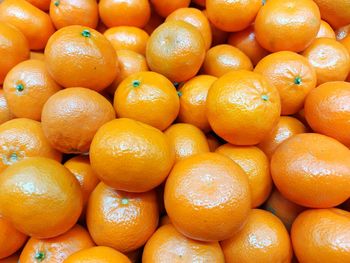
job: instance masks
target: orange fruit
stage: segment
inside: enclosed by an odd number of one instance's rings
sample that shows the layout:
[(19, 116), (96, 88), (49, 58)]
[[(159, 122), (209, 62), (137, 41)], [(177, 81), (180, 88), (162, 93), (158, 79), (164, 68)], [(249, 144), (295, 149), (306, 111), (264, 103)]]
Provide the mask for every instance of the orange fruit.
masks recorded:
[(28, 2), (40, 9), (44, 11), (48, 11), (49, 9), (51, 0), (25, 0)]
[(5, 22), (11, 24), (19, 29), (28, 40), (30, 49), (39, 50), (44, 48), (48, 40), (55, 30), (49, 15), (31, 4), (24, 0), (3, 0), (0, 6), (0, 21)]
[(271, 160), (271, 172), (274, 183), (283, 196), (293, 202), (306, 207), (317, 208), (326, 208), (336, 206), (347, 200), (350, 195), (350, 150), (346, 147), (334, 139), (323, 135), (312, 133), (300, 134), (295, 135), (281, 144), (274, 153)]
[(119, 190), (134, 192), (144, 192), (154, 188), (162, 183), (169, 173), (174, 163), (175, 155), (165, 135), (160, 131), (153, 127), (131, 119), (121, 118), (109, 122), (102, 126), (96, 134), (91, 145), (90, 152), (90, 156), (91, 164), (100, 179), (108, 185)]
[(152, 9), (151, 14), (151, 16), (148, 22), (143, 28), (143, 30), (147, 32), (148, 34), (152, 34), (155, 29), (164, 22), (164, 18), (160, 16)]
[(219, 140), (216, 135), (212, 133), (208, 133), (207, 135), (206, 133), (206, 136), (208, 144), (210, 151), (210, 152), (214, 152), (222, 143)]
[(92, 28), (96, 28), (98, 23), (99, 16), (98, 11), (98, 5), (96, 0), (52, 0), (50, 6), (50, 16), (55, 27), (58, 29), (68, 26), (75, 25), (79, 25), (88, 27)]
[(82, 250), (71, 255), (68, 259), (63, 262), (67, 263), (97, 263), (95, 262), (104, 263), (131, 263), (127, 256), (109, 247), (99, 246), (98, 246), (91, 248)]
[(325, 21), (321, 20), (321, 22), (319, 30), (317, 35), (316, 38), (323, 38), (323, 37), (335, 39), (336, 38), (335, 33), (331, 26)]
[(33, 60), (38, 60), (45, 61), (45, 57), (44, 53), (40, 52), (36, 52), (32, 51), (31, 53), (30, 51), (30, 59)]
[(297, 119), (289, 116), (281, 116), (278, 122), (276, 127), (266, 136), (263, 139), (258, 145), (258, 146), (267, 156), (270, 159), (278, 146), (286, 140), (291, 137), (297, 134), (304, 133), (307, 131), (303, 123)]
[(331, 263), (342, 262), (346, 262), (350, 261), (350, 249), (348, 245), (350, 241), (350, 213), (340, 209), (333, 208), (331, 209), (315, 209), (308, 210), (300, 214), (294, 222), (292, 227), (291, 236), (294, 250), (299, 262), (312, 262), (316, 263), (327, 262)]
[(255, 67), (254, 72), (260, 73), (267, 79), (269, 83), (275, 86), (279, 93), (281, 100), (281, 115), (289, 115), (294, 114), (303, 108), (304, 102), (306, 97), (312, 89), (316, 87), (316, 82), (317, 82), (315, 70), (305, 57), (293, 52), (287, 51), (281, 51), (269, 55), (262, 59)]
[(302, 51), (312, 43), (318, 33), (321, 21), (320, 17), (320, 13), (318, 8), (314, 1), (310, 0), (268, 0), (260, 10), (256, 18), (254, 27), (255, 27), (256, 38), (262, 47), (272, 52), (285, 50), (297, 52)]
[(243, 147), (241, 146), (236, 146), (229, 144), (225, 144), (217, 148), (215, 152), (226, 156), (232, 160), (241, 167), (248, 177), (251, 195), (251, 206), (254, 208), (259, 206), (266, 201), (271, 191), (272, 187), (272, 181), (270, 173), (269, 165), (269, 161), (266, 155), (258, 148), (254, 146)]
[[(47, 158), (39, 157), (31, 157), (14, 164), (2, 172), (0, 179), (0, 212), (5, 218), (11, 222), (16, 229), (26, 234), (36, 238), (51, 238), (62, 234), (67, 231), (75, 224), (79, 217), (82, 210), (83, 201), (79, 184), (72, 174), (62, 165), (56, 161)], [(12, 200), (16, 200), (15, 204)]]
[(224, 0), (206, 0), (206, 8), (208, 13), (208, 17), (211, 22), (218, 28), (224, 31), (232, 32), (236, 31), (240, 31), (248, 27), (254, 20), (259, 10), (262, 5), (262, 1), (258, 0), (243, 1), (243, 0), (236, 1)]
[(209, 49), (206, 54), (204, 62), (202, 67), (204, 74), (212, 75), (216, 77), (220, 77), (225, 74), (231, 71), (238, 70), (249, 70), (249, 71), (253, 69), (253, 65), (248, 56), (239, 49), (230, 45), (222, 44), (223, 45), (218, 45)]
[(88, 232), (82, 226), (76, 225), (65, 233), (59, 236), (53, 238), (47, 239), (42, 239), (30, 238), (23, 249), (20, 256), (20, 262), (26, 263), (37, 262), (64, 262), (65, 259), (72, 254), (83, 249), (85, 249), (95, 246)]
[(53, 159), (57, 161), (61, 161), (61, 154), (50, 145), (43, 132), (41, 123), (30, 119), (18, 118), (6, 122), (0, 125), (0, 173), (7, 167), (25, 158), (39, 156)]
[(218, 242), (202, 242), (193, 240), (186, 237), (179, 233), (172, 224), (167, 224), (167, 225), (160, 227), (147, 242), (143, 252), (142, 261), (144, 263), (176, 262), (208, 262), (223, 263), (225, 262), (222, 250)]
[(165, 18), (166, 17), (176, 10), (181, 8), (185, 8), (188, 7), (191, 1), (189, 0), (150, 0), (155, 11), (161, 16)]
[(320, 10), (322, 18), (328, 22), (329, 23), (335, 28), (337, 28), (350, 24), (350, 3), (346, 0), (339, 0), (335, 1), (329, 0), (314, 0), (315, 2), (318, 6)]
[(151, 12), (150, 5), (148, 0), (129, 0), (126, 2), (123, 0), (100, 0), (99, 5), (99, 11), (100, 17), (102, 21), (107, 27), (124, 26), (133, 26), (141, 28), (146, 25), (150, 17)]
[(110, 85), (117, 75), (117, 65), (116, 52), (110, 42), (100, 33), (93, 29), (76, 25), (78, 26), (67, 26), (57, 31), (50, 39), (45, 49), (46, 64), (49, 72), (56, 81), (61, 85), (65, 87), (83, 87), (95, 90), (100, 91)]
[(189, 238), (201, 241), (217, 241), (229, 238), (242, 228), (245, 223), (250, 210), (251, 203), (249, 186), (247, 176), (239, 166), (226, 157), (216, 153), (202, 153), (187, 158), (177, 163), (171, 172), (166, 182), (164, 196), (165, 207), (168, 215), (177, 230), (184, 235)]
[(318, 38), (301, 54), (309, 60), (311, 65), (315, 68), (317, 77), (317, 84), (319, 85), (331, 81), (341, 81), (345, 80), (349, 73), (350, 69), (350, 57), (346, 47), (334, 39), (326, 38)]
[(118, 117), (134, 119), (152, 126), (158, 129), (163, 130), (170, 126), (171, 124), (176, 118), (178, 114), (180, 105), (178, 95), (174, 86), (167, 78), (155, 72), (139, 72), (131, 75), (121, 82), (116, 90), (114, 98), (114, 107)]
[(13, 255), (3, 259), (0, 259), (0, 262), (3, 263), (18, 263), (19, 259), (19, 257), (18, 253), (17, 253)]
[(350, 29), (350, 24), (339, 28), (335, 31), (336, 35), (336, 39), (339, 41), (343, 40), (343, 39), (349, 35)]
[(45, 103), (50, 97), (62, 88), (55, 82), (47, 71), (45, 63), (39, 60), (27, 60), (16, 65), (7, 75), (3, 84), (3, 88), (10, 110), (16, 117), (27, 118), (40, 121), (43, 107)]
[(178, 120), (181, 122), (188, 123), (194, 125), (205, 132), (207, 132), (211, 130), (206, 114), (206, 100), (209, 88), (210, 88), (217, 78), (213, 76), (207, 75), (198, 75), (183, 84), (178, 90), (180, 102), (180, 110), (178, 116)]
[(293, 255), (291, 242), (287, 230), (281, 221), (274, 215), (266, 211), (258, 209), (253, 209), (249, 216), (246, 224), (241, 231), (231, 238), (220, 243), (221, 244), (225, 257), (226, 263), (241, 262), (281, 262), (286, 263), (291, 261)]
[[(348, 36), (346, 37), (339, 42), (344, 45), (347, 50), (350, 55), (350, 36)], [(349, 82), (350, 80), (350, 73), (347, 77), (346, 81)]]
[(146, 59), (151, 70), (159, 73), (170, 79), (171, 81), (180, 82), (185, 81), (195, 76), (199, 70), (204, 60), (205, 54), (205, 43), (201, 34), (194, 26), (182, 21), (169, 21), (171, 22), (166, 22), (159, 26), (151, 35), (146, 48)]
[(260, 142), (277, 124), (280, 114), (280, 100), (277, 89), (268, 83), (265, 77), (257, 73), (242, 70), (240, 71), (233, 71), (226, 74), (213, 83), (208, 93), (206, 108), (207, 116), (210, 124), (215, 133), (228, 142), (238, 145), (254, 145)]
[(8, 102), (7, 101), (5, 97), (3, 89), (0, 89), (0, 124), (2, 124), (14, 118), (14, 117), (9, 108)]
[[(212, 37), (212, 46), (215, 46), (221, 44), (225, 44), (228, 37), (228, 32), (223, 31), (218, 28), (208, 19), (210, 27), (211, 27)], [(202, 10), (203, 14), (208, 18), (208, 14), (207, 10)]]

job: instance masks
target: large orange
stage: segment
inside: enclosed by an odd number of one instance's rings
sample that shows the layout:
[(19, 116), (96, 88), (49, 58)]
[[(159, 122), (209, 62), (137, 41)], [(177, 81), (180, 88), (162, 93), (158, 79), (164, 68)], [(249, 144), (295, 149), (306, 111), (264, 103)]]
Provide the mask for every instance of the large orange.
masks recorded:
[(66, 261), (65, 259), (65, 263), (97, 263), (95, 262), (104, 263), (131, 263), (127, 256), (109, 247), (99, 246), (98, 246), (91, 248), (82, 250), (73, 254)]
[(325, 21), (321, 20), (321, 22), (319, 30), (317, 35), (316, 38), (321, 38), (323, 37), (335, 39), (336, 37), (335, 33), (331, 26)]
[(2, 124), (10, 120), (14, 117), (9, 108), (8, 103), (5, 97), (3, 89), (0, 89), (0, 124)]
[(188, 7), (191, 1), (192, 0), (150, 0), (150, 3), (151, 1), (153, 7), (158, 14), (163, 17), (166, 17), (176, 10), (181, 8), (185, 8)]
[[(229, 33), (221, 30), (222, 29), (217, 28), (209, 19), (210, 28), (211, 26), (212, 38), (212, 46), (216, 46), (217, 45), (226, 43), (227, 38)], [(207, 10), (202, 10), (203, 14), (208, 18), (208, 14)]]
[(338, 28), (350, 24), (350, 2), (346, 0), (336, 0), (338, 1), (330, 0), (314, 0), (318, 6), (320, 10), (322, 18), (331, 24), (334, 28)]

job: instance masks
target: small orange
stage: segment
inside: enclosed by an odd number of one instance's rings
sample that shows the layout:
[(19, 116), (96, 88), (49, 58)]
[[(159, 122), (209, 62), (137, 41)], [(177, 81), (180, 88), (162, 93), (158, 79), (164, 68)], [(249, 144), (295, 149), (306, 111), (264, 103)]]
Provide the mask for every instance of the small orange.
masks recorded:
[(335, 33), (331, 26), (325, 21), (321, 20), (321, 22), (319, 30), (317, 35), (316, 38), (323, 38), (323, 37), (335, 39), (336, 38)]
[(30, 54), (30, 59), (34, 60), (38, 60), (45, 61), (45, 56), (43, 52), (37, 52), (31, 51)]
[(222, 145), (222, 143), (217, 136), (213, 133), (210, 133), (206, 134), (207, 141), (209, 146), (210, 152), (215, 152), (216, 149), (221, 145)]
[[(350, 36), (348, 36), (346, 37), (339, 42), (344, 45), (350, 55)], [(350, 82), (350, 73), (347, 77), (346, 81)]]
[[(221, 44), (225, 44), (229, 33), (221, 30), (219, 29), (208, 19), (211, 28), (212, 36), (212, 46), (215, 46)], [(208, 18), (208, 14), (207, 10), (202, 10), (203, 14)]]
[(2, 124), (14, 118), (14, 117), (9, 108), (8, 103), (5, 97), (3, 89), (0, 89), (0, 124)]
[(314, 0), (315, 2), (318, 6), (320, 10), (322, 18), (328, 22), (329, 23), (335, 28), (337, 28), (350, 24), (350, 3), (346, 0), (336, 0), (338, 1), (330, 0)]
[(343, 39), (349, 35), (350, 29), (350, 24), (339, 28), (335, 31), (336, 35), (336, 39), (339, 41), (343, 40)]
[(143, 28), (143, 30), (147, 32), (148, 34), (152, 34), (155, 29), (164, 22), (164, 18), (159, 15), (152, 9), (151, 14), (151, 16), (148, 22)]
[(204, 73), (210, 75), (217, 76), (215, 77), (220, 77), (225, 74), (231, 71), (236, 70), (249, 70), (249, 71), (253, 69), (253, 65), (248, 56), (239, 49), (230, 45), (222, 44), (223, 45), (218, 45), (209, 49), (206, 54), (204, 62), (202, 68)]
[(25, 0), (28, 2), (40, 9), (44, 11), (48, 11), (49, 9), (51, 0)]
[(99, 246), (98, 246), (91, 248), (82, 250), (73, 254), (64, 261), (64, 263), (97, 263), (95, 262), (104, 263), (131, 263), (127, 256), (109, 247)]
[(178, 9), (188, 7), (191, 1), (192, 0), (150, 0), (151, 3), (156, 12), (161, 16), (165, 18), (173, 12)]

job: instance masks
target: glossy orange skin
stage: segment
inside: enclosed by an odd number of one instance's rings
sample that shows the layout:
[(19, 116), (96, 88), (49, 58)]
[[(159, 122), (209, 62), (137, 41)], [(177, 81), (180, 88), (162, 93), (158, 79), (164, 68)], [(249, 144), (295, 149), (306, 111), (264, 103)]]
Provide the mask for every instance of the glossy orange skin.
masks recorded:
[(279, 93), (281, 101), (281, 115), (289, 115), (294, 114), (303, 108), (305, 99), (309, 92), (316, 87), (317, 78), (316, 73), (313, 67), (306, 58), (296, 53), (288, 51), (281, 51), (269, 55), (262, 59), (255, 67), (254, 72), (260, 73), (267, 79), (269, 83), (275, 86)]
[(51, 0), (25, 0), (28, 2), (40, 9), (44, 11), (48, 11), (50, 7), (50, 4)]
[(167, 224), (167, 225), (160, 227), (152, 236), (148, 241), (144, 249), (142, 260), (143, 263), (179, 262), (208, 262), (223, 263), (225, 262), (222, 250), (218, 242), (202, 242), (189, 239), (178, 232), (172, 224)]
[(81, 213), (83, 204), (82, 195), (79, 184), (73, 175), (62, 165), (56, 161), (47, 158), (39, 157), (31, 157), (14, 164), (2, 172), (0, 179), (0, 213), (14, 225), (19, 231), (36, 238), (51, 238), (62, 234), (70, 229), (77, 221)]
[(96, 28), (98, 23), (99, 16), (98, 11), (98, 5), (96, 0), (52, 0), (50, 6), (50, 16), (54, 25), (58, 29), (72, 25), (79, 25), (88, 27), (92, 28)]
[(350, 150), (339, 142), (332, 138), (322, 135), (314, 133), (296, 134), (279, 146), (274, 153), (271, 160), (271, 172), (274, 183), (283, 196), (293, 202), (306, 207), (317, 208), (326, 208), (336, 206), (347, 200), (350, 194)]
[(23, 118), (27, 118), (40, 121), (43, 107), (46, 102), (50, 97), (61, 89), (61, 88), (53, 79), (47, 71), (45, 63), (39, 60), (27, 60), (16, 65), (7, 75), (3, 84), (3, 88), (10, 110), (16, 117)]
[(261, 46), (269, 51), (274, 52), (285, 50), (297, 52), (303, 51), (308, 46), (312, 43), (318, 33), (321, 21), (319, 9), (313, 0), (268, 0), (260, 10), (257, 16), (254, 24), (256, 37)]
[(335, 39), (336, 37), (335, 33), (331, 26), (325, 21), (321, 20), (321, 22), (319, 30), (317, 35), (316, 38), (321, 38), (323, 37)]
[(220, 77), (227, 73), (231, 71), (238, 70), (245, 70), (252, 71), (253, 67), (252, 63), (247, 55), (245, 54), (239, 49), (230, 45), (222, 44), (223, 45), (218, 45), (209, 49), (206, 54), (204, 62), (202, 67), (203, 73), (217, 77)]
[(266, 155), (258, 148), (254, 146), (246, 147), (239, 146), (235, 146), (230, 144), (225, 144), (217, 148), (215, 152), (226, 156), (232, 160), (241, 167), (248, 177), (248, 179), (251, 195), (251, 206), (254, 208), (259, 206), (266, 201), (271, 191), (272, 187), (272, 181), (270, 173), (269, 165), (269, 161)]
[(156, 229), (158, 225), (159, 214), (158, 209), (157, 199), (155, 191), (151, 191), (143, 193), (128, 193), (112, 189), (101, 182), (92, 193), (89, 200), (87, 212), (87, 224), (90, 234), (97, 245), (103, 245), (111, 247), (121, 252), (130, 252), (144, 245)]
[[(216, 46), (217, 45), (226, 43), (226, 41), (228, 37), (229, 33), (221, 30), (219, 29), (208, 19), (211, 28), (212, 36), (212, 46)], [(202, 10), (203, 14), (208, 18), (208, 14), (207, 10)]]
[(53, 159), (57, 161), (61, 161), (62, 154), (57, 151), (50, 145), (43, 132), (41, 123), (30, 119), (19, 118), (11, 120), (0, 125), (0, 161), (0, 171), (3, 171), (7, 167), (25, 158), (39, 156)]
[(206, 109), (208, 120), (214, 132), (229, 143), (237, 145), (254, 145), (260, 142), (277, 124), (280, 114), (280, 99), (277, 89), (268, 83), (265, 77), (257, 73), (242, 70), (240, 71), (233, 71), (226, 74), (216, 81), (209, 90), (207, 100)]
[(350, 4), (348, 1), (344, 0), (333, 1), (331, 0), (314, 0), (315, 2), (318, 6), (320, 10), (322, 18), (329, 23), (332, 27), (337, 28), (350, 24)]
[(109, 247), (99, 246), (98, 246), (91, 248), (82, 250), (71, 255), (68, 259), (63, 262), (67, 263), (97, 263), (95, 262), (104, 263), (131, 263), (127, 256)]
[(214, 152), (221, 144), (222, 146), (222, 144), (219, 140), (214, 134), (210, 133), (207, 133), (209, 134), (206, 134), (206, 136), (208, 143), (210, 151), (210, 152)]
[(217, 241), (229, 238), (241, 229), (245, 223), (250, 210), (251, 202), (248, 180), (247, 176), (239, 166), (226, 157), (216, 153), (202, 153), (187, 158), (177, 163), (171, 172), (166, 182), (164, 196), (165, 207), (168, 215), (177, 230), (184, 235), (189, 238), (202, 241)]
[(271, 262), (290, 263), (293, 255), (291, 242), (287, 231), (283, 224), (279, 219), (279, 218), (266, 211), (258, 209), (253, 209), (249, 216), (246, 224), (241, 231), (231, 238), (220, 243), (221, 244), (225, 257), (226, 263), (242, 262), (246, 263), (263, 262)]
[(211, 22), (218, 28), (224, 31), (233, 32), (244, 30), (246, 28), (253, 22), (258, 12), (262, 5), (262, 1), (258, 0), (253, 0), (247, 1), (241, 0), (237, 1), (223, 0), (206, 0), (206, 8), (208, 13), (208, 17)]
[(189, 0), (150, 0), (151, 3), (156, 12), (161, 16), (165, 18), (173, 12), (177, 10), (177, 9), (184, 8), (188, 7), (191, 1)]
[(322, 209), (308, 210), (300, 214), (294, 222), (292, 227), (291, 236), (294, 250), (299, 262), (311, 262), (316, 263), (327, 262), (331, 263), (346, 262), (350, 260), (350, 249), (348, 245), (350, 241), (350, 213), (340, 209), (333, 208), (331, 209)]
[(32, 52), (34, 51), (30, 52), (30, 59), (33, 60), (38, 60), (45, 61), (45, 57), (44, 53), (40, 52)]
[(170, 21), (162, 24), (153, 32), (148, 42), (146, 50), (146, 59), (151, 70), (159, 73), (170, 79), (171, 81), (180, 82), (185, 81), (195, 76), (198, 72), (204, 60), (205, 54), (205, 43), (201, 34), (198, 30), (188, 23), (181, 21)]
[[(48, 262), (63, 263), (65, 259), (75, 252), (95, 246), (88, 232), (82, 227), (76, 224), (72, 229), (61, 235), (53, 238), (47, 239), (42, 239), (30, 238), (21, 253), (20, 258), (20, 262), (26, 263), (39, 262)], [(41, 261), (40, 258), (44, 258)]]
[(5, 97), (3, 89), (0, 89), (0, 124), (2, 124), (14, 118), (14, 117), (9, 108), (8, 103)]
[(145, 26), (150, 18), (151, 12), (150, 4), (148, 0), (100, 0), (99, 5), (99, 11), (100, 17), (103, 22), (107, 27), (124, 26), (133, 26), (141, 28)]
[(335, 31), (336, 35), (336, 39), (339, 41), (345, 38), (349, 35), (350, 29), (350, 24), (339, 28)]
[(9, 23), (18, 28), (24, 35), (27, 39), (29, 44), (30, 49), (35, 50), (39, 50), (44, 48), (48, 40), (55, 30), (49, 15), (44, 12), (31, 4), (24, 0), (4, 0), (0, 6), (0, 21)]
[(199, 75), (186, 82), (179, 88), (180, 110), (178, 115), (178, 119), (180, 122), (187, 123), (194, 125), (200, 129), (205, 132), (210, 132), (211, 128), (207, 119), (206, 112), (206, 100), (208, 91), (211, 86), (217, 79), (216, 77), (208, 75)]
[(294, 135), (307, 132), (307, 130), (305, 126), (302, 122), (295, 118), (288, 116), (281, 116), (278, 122), (276, 127), (266, 136), (264, 138), (258, 145), (258, 146), (268, 157), (270, 159), (278, 146), (286, 140)]

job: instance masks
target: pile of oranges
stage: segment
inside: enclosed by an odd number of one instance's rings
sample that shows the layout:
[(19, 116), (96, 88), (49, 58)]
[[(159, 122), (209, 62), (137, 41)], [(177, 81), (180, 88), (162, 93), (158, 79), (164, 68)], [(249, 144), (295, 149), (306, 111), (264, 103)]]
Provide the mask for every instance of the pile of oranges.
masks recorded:
[(18, 262), (25, 263), (173, 263), (350, 263), (350, 2), (346, 0), (40, 0), (2, 0), (0, 7), (0, 263)]

